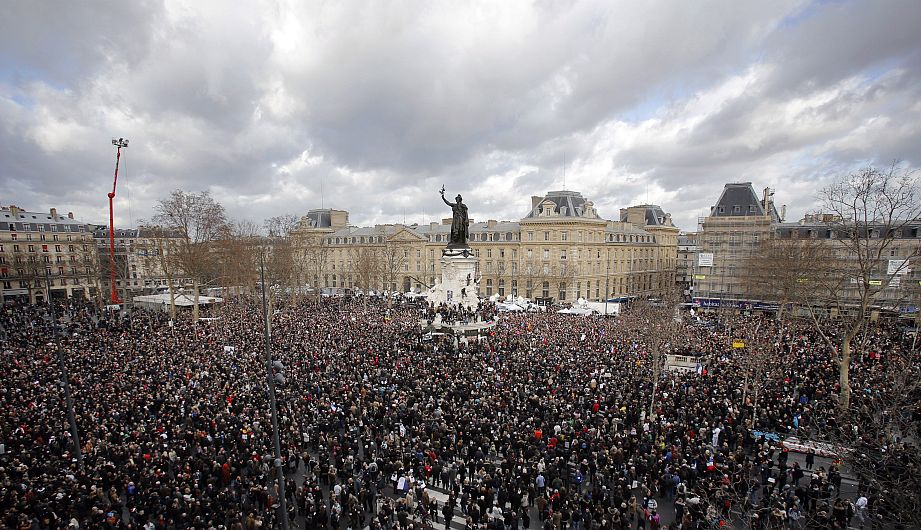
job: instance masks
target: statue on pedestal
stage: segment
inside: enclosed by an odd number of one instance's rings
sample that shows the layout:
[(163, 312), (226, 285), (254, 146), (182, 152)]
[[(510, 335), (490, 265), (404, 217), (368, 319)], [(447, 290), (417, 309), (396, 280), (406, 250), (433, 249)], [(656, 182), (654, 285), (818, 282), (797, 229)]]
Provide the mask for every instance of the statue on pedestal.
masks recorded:
[(456, 203), (451, 203), (444, 198), (445, 190), (443, 185), (440, 194), (445, 204), (452, 208), (453, 216), (451, 227), (450, 239), (447, 249), (455, 249), (468, 248), (467, 242), (469, 221), (467, 205), (463, 204), (461, 194), (456, 195)]

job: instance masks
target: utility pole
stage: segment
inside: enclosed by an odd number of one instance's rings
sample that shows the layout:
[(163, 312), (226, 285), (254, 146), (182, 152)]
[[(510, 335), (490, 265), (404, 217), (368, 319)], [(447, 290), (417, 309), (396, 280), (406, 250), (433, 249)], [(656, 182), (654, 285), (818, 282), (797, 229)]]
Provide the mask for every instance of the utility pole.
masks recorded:
[(264, 251), (260, 256), (260, 277), (262, 292), (262, 305), (264, 320), (264, 345), (266, 352), (266, 372), (271, 408), (271, 418), (273, 430), (273, 437), (275, 456), (274, 464), (277, 470), (277, 480), (278, 486), (280, 519), (284, 530), (289, 528), (286, 496), (285, 491), (285, 482), (284, 469), (282, 463), (277, 412), (277, 406), (271, 349), (265, 279), (264, 274)]
[(110, 271), (110, 284), (111, 304), (119, 304), (116, 286), (115, 232), (114, 234), (114, 208), (113, 204), (116, 193), (116, 189), (121, 148), (127, 148), (129, 140), (122, 138), (112, 139), (112, 145), (117, 146), (117, 156), (112, 191), (108, 194), (110, 219), (109, 228), (110, 250), (110, 258), (111, 262)]
[(60, 346), (58, 324), (55, 310), (51, 294), (51, 286), (50, 275), (46, 269), (46, 286), (49, 311), (52, 321), (52, 329), (54, 340), (54, 345), (56, 350), (61, 376), (61, 384), (65, 399), (71, 431), (74, 453), (76, 456), (79, 471), (84, 471), (84, 465), (78, 428), (75, 416), (74, 406), (69, 384), (69, 375), (63, 352)]

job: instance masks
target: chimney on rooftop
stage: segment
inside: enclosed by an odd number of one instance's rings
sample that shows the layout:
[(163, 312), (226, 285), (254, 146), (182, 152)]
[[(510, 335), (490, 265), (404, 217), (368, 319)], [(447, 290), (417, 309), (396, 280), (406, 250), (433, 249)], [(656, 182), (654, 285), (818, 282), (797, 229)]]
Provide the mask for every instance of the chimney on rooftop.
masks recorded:
[(56, 208), (52, 208), (54, 207), (50, 208), (50, 214), (53, 220), (57, 220), (58, 216), (57, 217), (57, 212)]
[(74, 219), (74, 217), (73, 212), (68, 212), (67, 216), (68, 216), (69, 219)]

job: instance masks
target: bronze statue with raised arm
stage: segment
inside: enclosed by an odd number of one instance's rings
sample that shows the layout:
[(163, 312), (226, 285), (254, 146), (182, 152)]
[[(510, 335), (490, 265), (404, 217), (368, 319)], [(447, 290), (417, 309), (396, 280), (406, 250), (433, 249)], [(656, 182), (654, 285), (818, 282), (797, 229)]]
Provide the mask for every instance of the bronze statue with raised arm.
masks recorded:
[(446, 248), (468, 248), (467, 240), (468, 236), (468, 212), (467, 205), (463, 204), (461, 194), (456, 195), (456, 203), (451, 203), (444, 198), (445, 190), (443, 185), (440, 192), (443, 201), (452, 208), (453, 216), (451, 227), (450, 241)]

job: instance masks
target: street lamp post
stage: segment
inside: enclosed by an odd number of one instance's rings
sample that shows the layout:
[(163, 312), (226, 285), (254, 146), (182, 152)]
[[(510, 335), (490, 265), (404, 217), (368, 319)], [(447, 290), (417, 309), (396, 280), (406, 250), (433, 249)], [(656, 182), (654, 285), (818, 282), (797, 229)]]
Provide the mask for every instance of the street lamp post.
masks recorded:
[(605, 284), (605, 317), (609, 316), (608, 315), (608, 301), (610, 297), (609, 279), (610, 267), (610, 250), (609, 247), (606, 251), (606, 261)]
[(69, 375), (63, 352), (60, 346), (59, 335), (59, 331), (56, 314), (51, 295), (51, 285), (50, 276), (46, 269), (46, 287), (48, 294), (47, 298), (49, 307), (49, 311), (52, 321), (52, 327), (55, 347), (61, 375), (61, 384), (65, 399), (71, 431), (74, 453), (76, 457), (79, 471), (84, 471), (84, 465), (78, 428), (75, 416), (74, 406), (69, 383)]
[(264, 274), (264, 254), (260, 255), (260, 278), (262, 290), (262, 305), (264, 320), (264, 345), (266, 352), (266, 373), (271, 409), (271, 419), (273, 430), (273, 437), (275, 456), (274, 464), (277, 470), (277, 476), (279, 499), (279, 516), (284, 530), (288, 530), (289, 526), (288, 521), (287, 503), (285, 491), (285, 482), (284, 469), (282, 464), (277, 411), (277, 406), (271, 349), (265, 279)]

